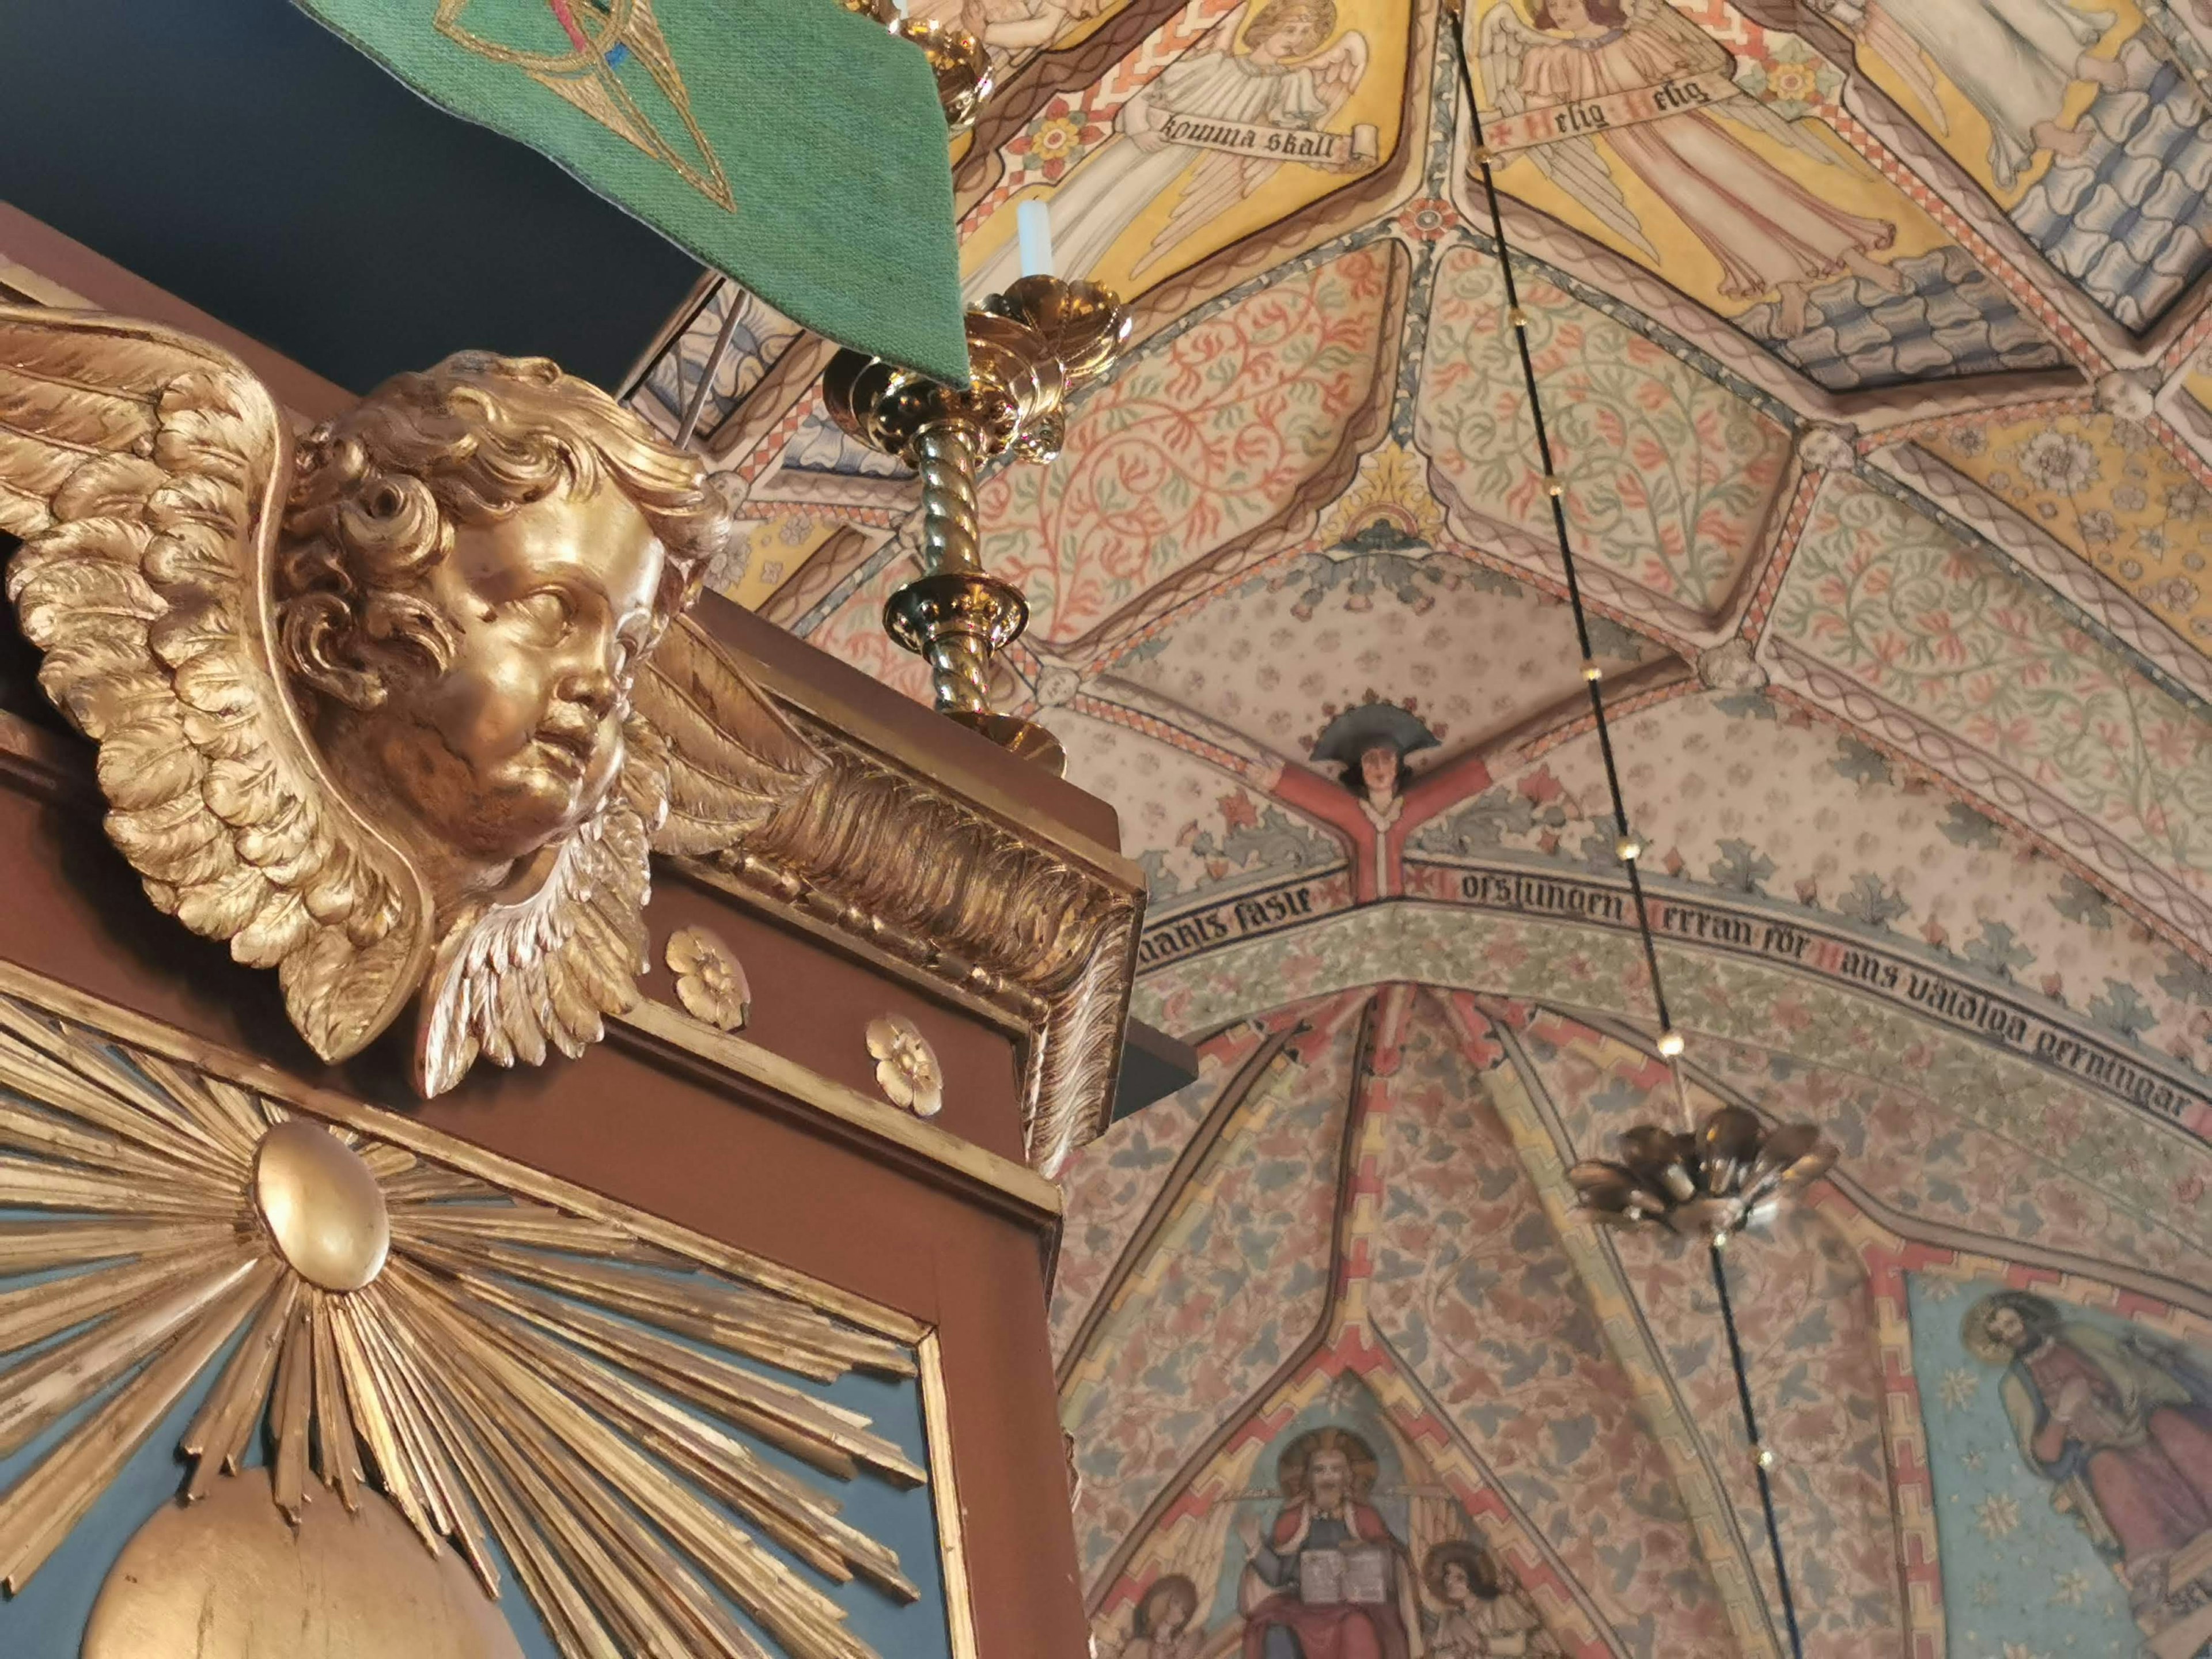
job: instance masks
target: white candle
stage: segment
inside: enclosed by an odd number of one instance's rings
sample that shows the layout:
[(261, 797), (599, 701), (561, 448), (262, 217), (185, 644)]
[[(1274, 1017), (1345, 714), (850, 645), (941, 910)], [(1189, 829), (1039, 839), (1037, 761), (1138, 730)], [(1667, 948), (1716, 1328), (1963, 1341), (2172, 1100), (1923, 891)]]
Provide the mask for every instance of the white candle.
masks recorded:
[(1018, 229), (1022, 276), (1055, 276), (1048, 202), (1033, 198), (1021, 202), (1018, 207)]

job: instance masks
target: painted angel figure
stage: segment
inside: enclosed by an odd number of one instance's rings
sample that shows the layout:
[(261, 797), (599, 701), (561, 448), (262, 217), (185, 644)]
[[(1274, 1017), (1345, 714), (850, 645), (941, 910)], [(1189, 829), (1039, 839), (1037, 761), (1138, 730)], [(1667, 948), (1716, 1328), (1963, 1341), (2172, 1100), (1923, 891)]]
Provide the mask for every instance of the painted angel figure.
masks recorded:
[(2118, 63), (2090, 55), (2117, 20), (2113, 12), (2077, 10), (2065, 0), (1816, 0), (1816, 6), (1905, 76), (1942, 131), (1948, 130), (1934, 75), (1948, 79), (1986, 121), (1991, 131), (1986, 161), (1996, 189), (2009, 191), (2039, 150), (2072, 158), (2085, 151), (2094, 134), (2061, 122), (2067, 94), (2073, 86), (2087, 80), (2109, 89), (2126, 85), (2126, 72)]
[[(108, 830), (157, 904), (249, 965), (276, 968), (293, 1023), (325, 1060), (357, 1054), (422, 994), (413, 1057), (416, 1085), (427, 1096), (452, 1086), (480, 1054), (502, 1065), (580, 1053), (630, 1000), (643, 963), (648, 846), (692, 766), (632, 706), (636, 695), (696, 702), (699, 689), (660, 687), (643, 666), (732, 528), (696, 457), (663, 442), (638, 416), (546, 361), (460, 352), (427, 373), (398, 375), (296, 445), (269, 390), (228, 353), (162, 327), (82, 313), (0, 307), (0, 528), (24, 538), (6, 579), (49, 697), (97, 744)], [(811, 751), (763, 704), (763, 750), (727, 773), (732, 807), (796, 784)]]
[[(1894, 242), (1895, 224), (1850, 213), (1826, 202), (1742, 142), (1730, 128), (1758, 134), (1834, 167), (1843, 159), (1747, 93), (1734, 91), (1712, 103), (1602, 132), (1533, 145), (1520, 153), (1656, 264), (1662, 258), (1612, 173), (1614, 166), (1625, 168), (1662, 202), (1722, 265), (1722, 294), (1745, 301), (1775, 296), (1784, 336), (1802, 334), (1813, 286), (1844, 270), (1898, 293), (1905, 279), (1874, 258)], [(1480, 25), (1479, 55), (1490, 94), (1506, 113), (1656, 88), (1678, 77), (1733, 67), (1725, 48), (1662, 0), (1534, 0), (1534, 28), (1522, 21), (1513, 0), (1501, 0)]]
[(1001, 57), (1024, 55), (1050, 46), (1066, 30), (1100, 15), (1109, 0), (920, 0), (911, 8), (911, 15), (963, 27)]
[(1508, 1583), (1489, 1549), (1470, 1540), (1458, 1539), (1432, 1546), (1424, 1558), (1421, 1583), (1436, 1613), (1436, 1623), (1429, 1639), (1428, 1659), (1543, 1659), (1560, 1651), (1518, 1588)]
[[(1328, 46), (1339, 21), (1335, 0), (1247, 0), (1122, 106), (1115, 131), (1050, 198), (1060, 275), (1072, 278), (1089, 277), (1131, 226), (1163, 196), (1175, 197), (1168, 222), (1131, 268), (1133, 279), (1159, 264), (1199, 227), (1249, 197), (1288, 162), (1270, 157), (1236, 154), (1175, 142), (1167, 132), (1178, 116), (1303, 129), (1320, 129), (1352, 98), (1364, 73), (1370, 55), (1365, 36), (1352, 29)], [(1011, 244), (965, 284), (971, 295), (1001, 292), (1018, 274), (1018, 249)]]

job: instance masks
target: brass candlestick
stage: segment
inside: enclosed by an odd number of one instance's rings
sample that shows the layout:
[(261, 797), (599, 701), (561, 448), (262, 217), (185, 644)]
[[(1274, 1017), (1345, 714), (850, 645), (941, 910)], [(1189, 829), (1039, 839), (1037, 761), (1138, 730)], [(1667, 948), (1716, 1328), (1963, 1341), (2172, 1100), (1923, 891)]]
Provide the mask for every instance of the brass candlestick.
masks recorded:
[(1027, 605), (1018, 589), (983, 572), (980, 555), (975, 471), (981, 463), (1008, 451), (1040, 465), (1055, 459), (1064, 440), (1066, 404), (1075, 391), (1105, 373), (1128, 339), (1132, 321), (1116, 295), (1097, 284), (1025, 276), (966, 315), (972, 383), (960, 391), (854, 350), (841, 351), (826, 373), (823, 394), (833, 420), (854, 439), (913, 466), (922, 480), (922, 575), (894, 592), (885, 605), (884, 626), (895, 641), (930, 662), (936, 708), (1013, 750), (1060, 771), (1066, 758), (1057, 740), (1041, 726), (990, 710), (988, 684), (990, 659), (1027, 626)]

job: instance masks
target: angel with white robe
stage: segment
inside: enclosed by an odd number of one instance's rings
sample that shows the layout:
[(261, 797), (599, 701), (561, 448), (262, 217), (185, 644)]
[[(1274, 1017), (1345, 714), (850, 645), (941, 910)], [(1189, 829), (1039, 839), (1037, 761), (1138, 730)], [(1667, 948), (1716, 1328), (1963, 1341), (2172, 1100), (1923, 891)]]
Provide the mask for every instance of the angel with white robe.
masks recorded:
[[(1363, 76), (1370, 55), (1364, 34), (1349, 30), (1322, 52), (1337, 27), (1336, 0), (1266, 0), (1237, 38), (1254, 1), (1249, 0), (1121, 106), (1113, 135), (1050, 198), (1060, 276), (1088, 278), (1136, 221), (1164, 195), (1176, 198), (1168, 221), (1130, 270), (1133, 279), (1158, 265), (1198, 228), (1249, 198), (1288, 162), (1276, 158), (1213, 150), (1170, 139), (1167, 129), (1177, 117), (1305, 129), (1319, 129), (1350, 100)], [(1018, 248), (1012, 242), (965, 284), (971, 296), (1001, 291), (1018, 275)]]
[(1109, 0), (915, 0), (908, 15), (922, 19), (950, 24), (969, 31), (1000, 59), (1013, 59), (1051, 46), (1065, 31), (1102, 15)]
[[(1601, 133), (1537, 144), (1518, 152), (1656, 265), (1662, 259), (1613, 176), (1612, 166), (1624, 167), (1669, 209), (1722, 265), (1722, 295), (1745, 301), (1775, 296), (1783, 337), (1803, 333), (1812, 286), (1846, 270), (1890, 292), (1902, 292), (1905, 278), (1874, 258), (1895, 240), (1894, 223), (1851, 213), (1828, 203), (1741, 141), (1730, 127), (1757, 134), (1833, 167), (1845, 165), (1841, 156), (1749, 94), (1733, 89), (1715, 102)], [(1733, 65), (1726, 49), (1662, 0), (1535, 0), (1532, 29), (1507, 0), (1492, 9), (1481, 26), (1479, 54), (1492, 95), (1504, 112), (1601, 99)]]
[(1941, 133), (1949, 130), (1934, 74), (1945, 77), (1987, 122), (1990, 133), (1987, 159), (1992, 181), (1999, 191), (2010, 191), (2039, 150), (2072, 158), (2084, 152), (2094, 135), (2060, 120), (2069, 88), (2085, 80), (2111, 89), (2125, 85), (2127, 74), (2118, 63), (2093, 57), (2090, 52), (2117, 21), (2113, 12), (2077, 10), (2065, 0), (1818, 0), (1818, 7), (1905, 77)]

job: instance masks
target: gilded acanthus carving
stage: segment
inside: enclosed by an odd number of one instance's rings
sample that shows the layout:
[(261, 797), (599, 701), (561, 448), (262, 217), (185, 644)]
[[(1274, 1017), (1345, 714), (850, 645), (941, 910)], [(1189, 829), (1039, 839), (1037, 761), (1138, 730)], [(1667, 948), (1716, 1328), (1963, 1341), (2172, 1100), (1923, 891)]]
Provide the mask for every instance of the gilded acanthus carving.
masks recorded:
[[(939, 983), (1002, 1007), (1027, 1033), (1024, 1092), (1029, 1162), (1047, 1175), (1106, 1122), (1144, 895), (1133, 872), (1076, 856), (1045, 837), (1028, 833), (736, 675), (722, 647), (688, 620), (673, 629), (639, 690), (640, 708), (670, 740), (672, 811), (653, 844), (752, 894), (800, 910), (837, 931), (914, 965)], [(774, 796), (737, 757), (767, 757), (781, 793)]]
[[(325, 1060), (357, 1053), (422, 996), (414, 1040), (415, 1082), (428, 1095), (451, 1087), (481, 1054), (504, 1065), (580, 1053), (631, 1000), (645, 962), (648, 843), (670, 812), (670, 750), (631, 703), (647, 659), (730, 527), (694, 456), (669, 446), (602, 393), (544, 362), (460, 353), (428, 373), (398, 376), (295, 446), (269, 391), (234, 358), (162, 327), (80, 313), (0, 307), (0, 528), (24, 538), (6, 580), (52, 699), (98, 745), (108, 830), (158, 905), (249, 964), (276, 969), (293, 1022)], [(745, 828), (805, 783), (819, 763), (763, 705), (720, 733), (672, 726), (690, 761), (676, 779), (678, 811)], [(757, 696), (724, 665), (712, 690), (725, 711)], [(763, 735), (752, 753), (729, 730)]]

